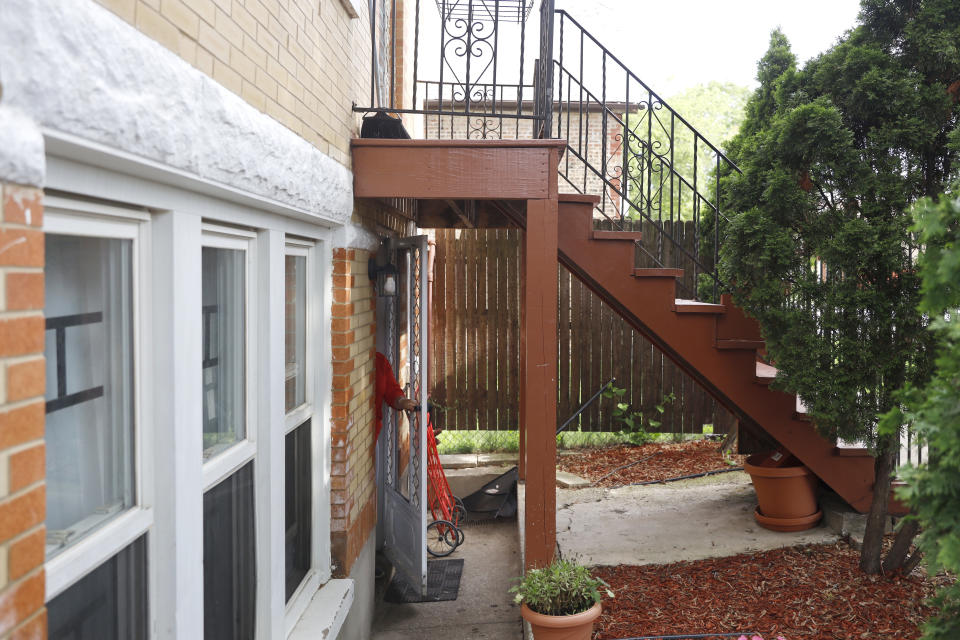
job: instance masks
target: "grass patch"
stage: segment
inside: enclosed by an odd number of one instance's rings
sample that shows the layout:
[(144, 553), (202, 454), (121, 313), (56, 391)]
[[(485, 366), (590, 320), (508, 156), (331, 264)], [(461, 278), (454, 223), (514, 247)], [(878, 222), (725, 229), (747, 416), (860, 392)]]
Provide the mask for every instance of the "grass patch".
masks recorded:
[[(438, 450), (441, 455), (450, 454), (483, 453), (515, 453), (519, 451), (519, 432), (515, 430), (496, 431), (476, 430), (446, 430), (437, 435)], [(623, 432), (595, 432), (565, 431), (557, 436), (557, 447), (561, 450), (570, 450), (608, 446), (636, 442), (636, 435)], [(653, 433), (645, 435), (648, 442), (677, 442), (701, 439), (704, 435), (696, 434)]]

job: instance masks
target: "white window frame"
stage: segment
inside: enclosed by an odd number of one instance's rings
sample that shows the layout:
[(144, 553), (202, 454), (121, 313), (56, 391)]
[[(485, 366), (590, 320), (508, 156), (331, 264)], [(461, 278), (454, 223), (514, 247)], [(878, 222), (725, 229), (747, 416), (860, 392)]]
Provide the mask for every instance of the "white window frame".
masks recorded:
[[(154, 516), (152, 508), (154, 489), (152, 452), (153, 446), (152, 414), (148, 407), (153, 382), (149, 348), (144, 348), (143, 337), (151, 334), (150, 295), (143, 295), (148, 290), (150, 278), (150, 259), (149, 215), (141, 211), (51, 195), (46, 195), (43, 233), (101, 238), (131, 240), (133, 357), (134, 396), (133, 435), (134, 505), (86, 535), (76, 543), (64, 549), (45, 563), (45, 602), (51, 601), (145, 534), (153, 526)], [(147, 536), (147, 557), (152, 557), (154, 544), (153, 536)], [(153, 626), (153, 608), (149, 607), (149, 627)], [(149, 602), (151, 580), (144, 585)]]
[(287, 434), (306, 420), (312, 418), (314, 413), (314, 391), (313, 387), (316, 365), (314, 356), (316, 347), (313, 332), (318, 329), (313, 322), (312, 305), (316, 284), (314, 274), (315, 264), (315, 243), (288, 238), (286, 238), (284, 256), (305, 257), (306, 297), (307, 305), (305, 311), (306, 318), (305, 327), (305, 356), (304, 363), (305, 389), (304, 402), (286, 413), (284, 434)]
[(244, 365), (245, 387), (245, 415), (244, 438), (204, 460), (202, 492), (205, 492), (231, 475), (256, 457), (258, 392), (257, 359), (257, 291), (256, 232), (204, 222), (201, 226), (201, 246), (245, 251), (245, 272), (244, 279), (245, 299), (244, 303), (245, 323), (245, 361)]
[[(314, 553), (316, 584), (343, 590), (349, 595), (327, 603), (310, 584), (297, 595), (313, 610), (339, 609), (341, 617), (354, 596), (348, 581), (331, 581), (330, 518), (331, 425), (331, 363), (332, 241), (336, 230), (314, 213), (212, 182), (74, 137), (45, 130), (48, 192), (44, 202), (51, 212), (60, 200), (50, 192), (77, 194), (75, 212), (122, 212), (144, 223), (141, 228), (141, 265), (146, 265), (138, 277), (140, 340), (135, 362), (138, 388), (145, 392), (136, 405), (141, 418), (136, 436), (143, 513), (151, 519), (134, 526), (124, 514), (76, 546), (91, 549), (85, 568), (72, 572), (77, 579), (96, 565), (94, 558), (106, 559), (147, 530), (150, 639), (201, 638), (203, 630), (202, 492), (250, 460), (244, 455), (221, 474), (205, 467), (201, 452), (200, 420), (202, 403), (200, 368), (202, 326), (197, 320), (201, 298), (198, 278), (204, 233), (243, 237), (255, 245), (257, 269), (248, 268), (248, 295), (247, 310), (282, 331), (283, 305), (264, 311), (272, 300), (262, 278), (268, 271), (270, 283), (283, 283), (283, 251), (291, 233), (314, 243), (307, 273), (314, 278), (309, 297), (308, 336), (313, 364), (307, 368), (313, 395)], [(283, 522), (266, 516), (271, 510), (260, 487), (272, 485), (273, 496), (283, 496), (283, 465), (267, 461), (276, 459), (276, 443), (283, 447), (285, 434), (282, 383), (266, 394), (266, 375), (253, 363), (275, 362), (261, 336), (267, 327), (248, 324), (248, 383), (257, 387), (246, 400), (260, 402), (247, 413), (247, 439), (207, 462), (215, 462), (245, 444), (256, 455), (255, 468), (258, 567), (258, 640), (287, 634), (298, 620), (285, 612), (283, 570), (273, 560), (283, 561), (283, 541), (275, 538), (274, 527), (283, 530)], [(58, 593), (76, 579), (48, 572), (47, 593)], [(133, 203), (130, 209), (91, 204), (81, 198)], [(100, 540), (110, 551), (92, 548)], [(255, 234), (226, 224), (259, 230)], [(274, 246), (282, 259), (274, 261)], [(121, 542), (120, 530), (130, 532)], [(283, 375), (278, 368), (269, 377)], [(269, 407), (270, 421), (262, 417)]]
[(324, 372), (330, 368), (329, 351), (323, 343), (322, 336), (329, 336), (329, 318), (324, 312), (325, 301), (330, 299), (324, 286), (324, 271), (318, 256), (325, 247), (320, 243), (287, 237), (285, 255), (306, 257), (306, 287), (305, 402), (286, 414), (283, 438), (310, 418), (311, 440), (311, 567), (285, 607), (285, 637), (291, 634), (316, 593), (331, 577), (330, 539), (329, 454), (329, 433), (322, 402), (316, 401), (323, 398), (322, 387), (326, 378)]

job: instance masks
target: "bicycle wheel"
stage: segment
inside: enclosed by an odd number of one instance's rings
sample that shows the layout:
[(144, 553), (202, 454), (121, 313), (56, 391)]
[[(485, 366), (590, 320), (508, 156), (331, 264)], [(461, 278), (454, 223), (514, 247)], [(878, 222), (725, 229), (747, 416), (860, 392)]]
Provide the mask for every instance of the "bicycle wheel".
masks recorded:
[(454, 496), (453, 521), (456, 526), (460, 527), (465, 521), (467, 515), (467, 511), (463, 502), (459, 497)]
[(446, 520), (434, 520), (427, 526), (426, 537), (426, 547), (429, 554), (435, 557), (445, 557), (454, 551), (458, 544), (459, 536), (457, 532), (457, 528), (450, 522)]

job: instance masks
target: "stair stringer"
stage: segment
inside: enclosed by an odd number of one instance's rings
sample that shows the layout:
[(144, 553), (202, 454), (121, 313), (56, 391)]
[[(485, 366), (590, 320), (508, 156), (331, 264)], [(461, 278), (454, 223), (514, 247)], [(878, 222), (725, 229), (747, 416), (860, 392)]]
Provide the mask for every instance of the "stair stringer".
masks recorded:
[[(593, 240), (592, 204), (583, 196), (565, 200), (562, 194), (559, 202), (558, 260), (638, 331), (645, 336), (732, 412), (763, 429), (795, 455), (816, 475), (861, 513), (869, 510), (874, 479), (873, 457), (847, 458), (836, 456), (834, 444), (816, 432), (814, 426), (796, 415), (796, 400), (794, 396), (756, 383), (756, 351), (751, 349), (719, 349), (717, 345), (719, 316), (715, 314), (677, 313), (673, 310), (676, 287), (674, 278), (632, 278), (633, 243)], [(613, 250), (612, 244), (624, 244), (621, 250)]]

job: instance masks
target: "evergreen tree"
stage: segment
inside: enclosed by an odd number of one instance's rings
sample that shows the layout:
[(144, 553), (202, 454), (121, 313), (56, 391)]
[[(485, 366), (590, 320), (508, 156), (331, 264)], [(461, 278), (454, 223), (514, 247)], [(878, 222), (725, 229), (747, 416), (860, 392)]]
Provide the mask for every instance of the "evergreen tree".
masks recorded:
[[(909, 422), (917, 439), (928, 446), (928, 460), (922, 466), (906, 468), (904, 474), (907, 484), (901, 495), (911, 505), (916, 519), (903, 526), (923, 526), (918, 546), (926, 555), (928, 571), (944, 569), (960, 575), (960, 317), (960, 196), (958, 183), (952, 193), (937, 200), (927, 199), (917, 207), (917, 229), (925, 249), (920, 261), (922, 280), (922, 310), (934, 319), (931, 329), (937, 340), (935, 371), (930, 381), (923, 387), (908, 386), (900, 397), (906, 407), (904, 413), (898, 407), (886, 415), (882, 425), (886, 431), (896, 432), (904, 422)], [(960, 637), (960, 581), (941, 589), (933, 603), (941, 612), (924, 625), (924, 640), (953, 640)]]
[(748, 103), (746, 120), (731, 146), (731, 156), (744, 173), (725, 175), (721, 186), (734, 213), (722, 236), (720, 276), (731, 288), (736, 302), (761, 323), (769, 355), (779, 371), (775, 386), (801, 395), (818, 427), (829, 437), (866, 442), (875, 454), (876, 482), (861, 559), (863, 571), (880, 572), (883, 527), (898, 444), (897, 431), (878, 431), (879, 417), (896, 405), (894, 392), (906, 383), (922, 381), (929, 373), (927, 321), (918, 309), (920, 286), (914, 263), (919, 247), (910, 230), (909, 206), (920, 197), (940, 194), (956, 169), (957, 151), (949, 143), (960, 116), (957, 98), (960, 76), (960, 1), (864, 0), (859, 22), (837, 45), (798, 69), (783, 33), (775, 32), (757, 73), (761, 84)]

